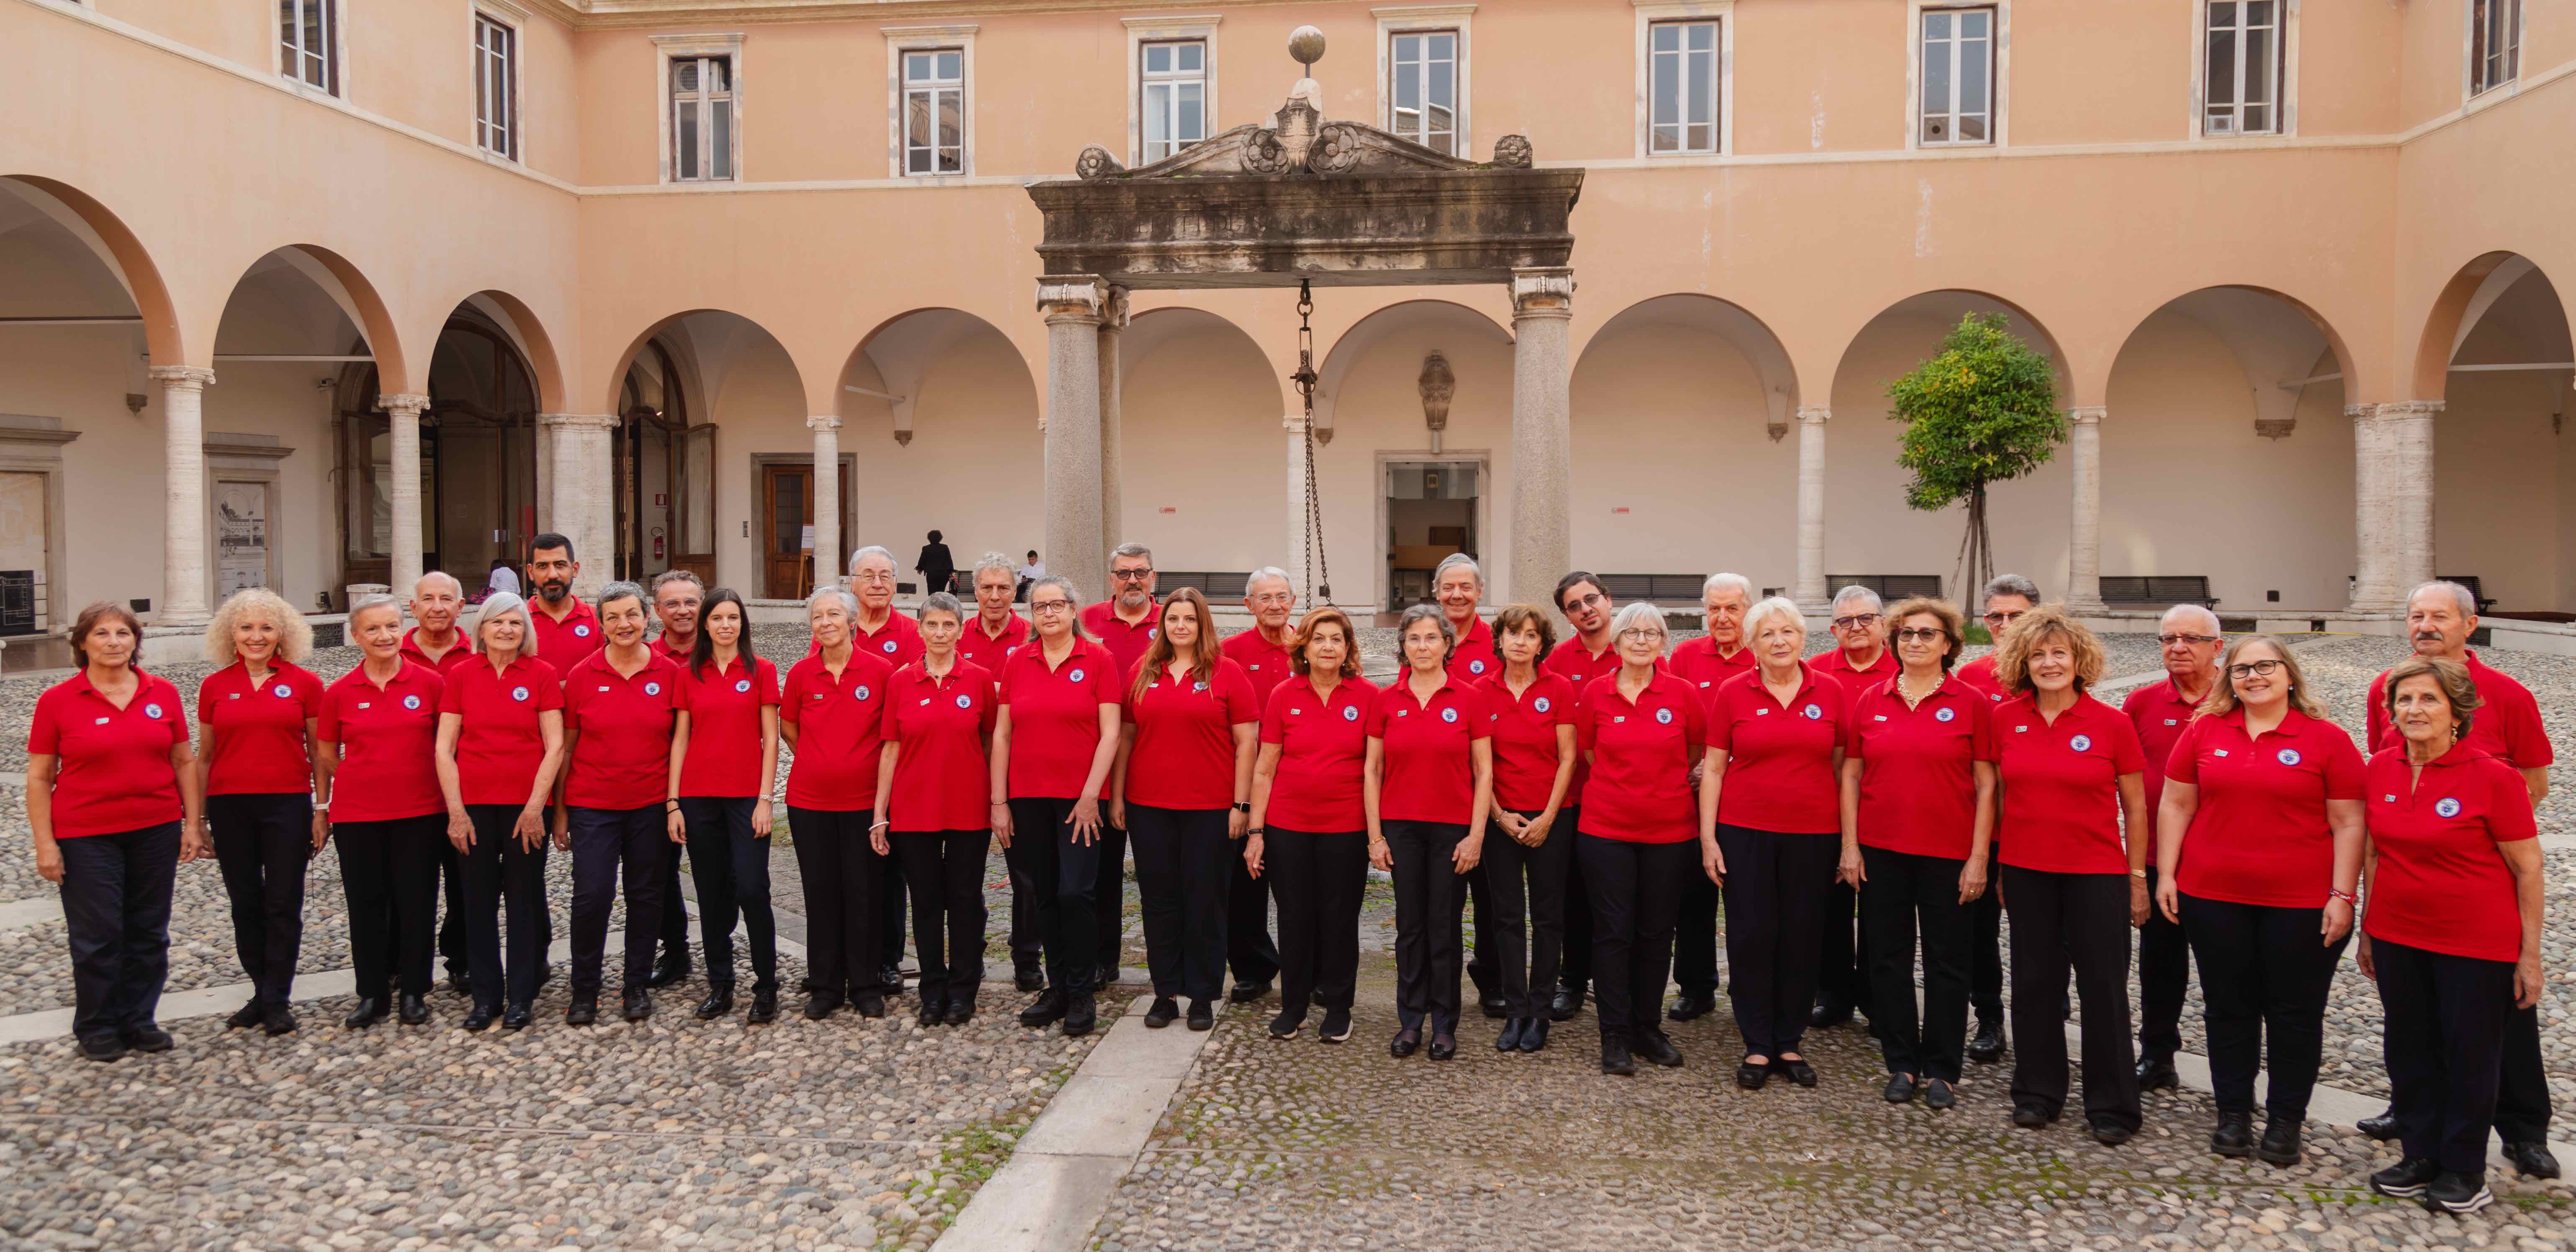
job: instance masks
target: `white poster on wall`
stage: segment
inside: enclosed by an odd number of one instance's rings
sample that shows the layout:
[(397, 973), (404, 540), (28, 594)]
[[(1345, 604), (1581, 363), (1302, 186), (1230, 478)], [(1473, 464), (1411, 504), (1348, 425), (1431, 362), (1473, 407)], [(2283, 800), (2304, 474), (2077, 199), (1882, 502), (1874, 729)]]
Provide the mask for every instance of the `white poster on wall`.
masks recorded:
[(218, 566), (219, 594), (226, 596), (241, 590), (267, 586), (270, 542), (267, 485), (259, 483), (221, 482), (216, 484), (216, 506), (218, 525)]

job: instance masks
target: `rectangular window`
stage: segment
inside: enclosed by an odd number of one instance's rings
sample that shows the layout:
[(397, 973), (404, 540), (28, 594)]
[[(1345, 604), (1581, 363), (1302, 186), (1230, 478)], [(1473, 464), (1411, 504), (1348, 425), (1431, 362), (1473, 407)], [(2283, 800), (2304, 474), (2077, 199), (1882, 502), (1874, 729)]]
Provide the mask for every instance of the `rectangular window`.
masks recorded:
[(1453, 30), (1396, 33), (1389, 37), (1389, 130), (1404, 138), (1445, 153), (1455, 153), (1459, 140), (1456, 121), (1459, 92), (1457, 55), (1459, 35)]
[(1163, 160), (1207, 138), (1205, 42), (1195, 41), (1151, 42), (1140, 45), (1142, 160), (1145, 164)]
[(2205, 135), (2275, 134), (2280, 130), (2279, 91), (2283, 51), (2280, 0), (2214, 0), (2207, 4)]
[(1925, 10), (1921, 15), (1921, 144), (1927, 147), (1992, 144), (1993, 56), (1993, 8)]
[(339, 90), (337, 53), (336, 0), (278, 0), (281, 38), (280, 69), (283, 76), (337, 96)]
[(904, 128), (902, 137), (904, 173), (908, 176), (962, 173), (964, 139), (963, 50), (959, 48), (910, 50), (903, 53)]
[(516, 159), (518, 132), (516, 108), (515, 30), (482, 14), (475, 15), (475, 70), (477, 143), (485, 150), (507, 158)]
[(1719, 25), (1718, 21), (1658, 22), (1649, 27), (1650, 125), (1650, 154), (1715, 153), (1718, 149), (1718, 121)]
[(2471, 95), (2476, 95), (2513, 81), (2518, 75), (2519, 43), (2521, 32), (2521, 0), (2472, 0), (2470, 14)]
[(672, 110), (673, 176), (678, 181), (716, 181), (733, 179), (734, 100), (731, 57), (722, 56), (675, 57), (670, 61)]

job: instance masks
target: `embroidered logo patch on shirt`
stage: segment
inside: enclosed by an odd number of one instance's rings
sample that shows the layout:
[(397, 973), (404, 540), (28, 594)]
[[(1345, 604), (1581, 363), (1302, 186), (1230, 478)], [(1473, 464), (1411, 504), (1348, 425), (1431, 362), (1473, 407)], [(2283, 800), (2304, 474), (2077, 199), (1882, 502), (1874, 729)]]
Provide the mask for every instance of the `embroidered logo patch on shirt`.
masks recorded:
[(1458, 719), (1458, 712), (1456, 708), (1444, 708), (1441, 712), (1443, 721), (1454, 724)]
[(590, 627), (586, 624), (576, 625), (573, 632), (577, 637), (585, 638), (589, 636), (590, 632)]
[(1209, 683), (1205, 681), (1196, 681), (1193, 686), (1193, 692), (1203, 692), (1209, 689)]
[(2080, 753), (2088, 751), (2093, 746), (2089, 736), (2078, 734), (2069, 741), (2069, 745), (2072, 750)]
[(1534, 700), (1533, 707), (1536, 712), (1544, 714), (1550, 711), (1551, 699), (1542, 695)]
[(645, 693), (650, 696), (658, 696), (660, 689), (658, 682), (648, 681), (644, 686)]
[(1956, 710), (1948, 707), (1936, 709), (1935, 716), (1936, 721), (1947, 723), (1953, 721), (1956, 716)]
[(518, 686), (513, 688), (511, 694), (514, 701), (524, 702), (530, 697), (530, 689), (525, 686)]
[(162, 707), (156, 702), (146, 704), (145, 709), (147, 717), (158, 720), (163, 714)]
[(739, 693), (746, 693), (750, 692), (752, 684), (748, 678), (736, 681), (735, 690)]
[(2218, 749), (2213, 749), (2215, 755), (2223, 758), (2230, 756), (2230, 751), (2226, 749), (2220, 748)]
[[(417, 694), (404, 696), (403, 707), (407, 710), (417, 711), (421, 706), (421, 699)], [(153, 714), (157, 716), (157, 711)]]
[(2296, 766), (2300, 764), (2302, 756), (2296, 749), (2285, 748), (2276, 753), (2276, 758), (2283, 766)]
[(1673, 720), (1673, 712), (1670, 708), (1657, 709), (1656, 717), (1659, 724), (1670, 725)]
[(889, 638), (882, 646), (882, 651), (890, 654), (896, 652), (898, 647), (898, 642)]
[(1888, 720), (1886, 715), (1880, 714), (1882, 715), (1874, 715), (1874, 720), (1878, 722), (1884, 722)]
[(1343, 707), (1343, 716), (1345, 721), (1357, 721), (1360, 717), (1360, 711), (1356, 705)]
[(1802, 710), (1803, 715), (1810, 720), (1820, 720), (1822, 713), (1820, 706), (1814, 703), (1808, 703)]
[(1485, 671), (1485, 662), (1480, 659), (1476, 659), (1470, 661), (1469, 669), (1471, 674), (1480, 675)]
[(1084, 681), (1085, 671), (1079, 668), (1077, 668), (1070, 672), (1070, 681), (1077, 683)]
[(864, 684), (854, 689), (854, 699), (864, 701), (870, 698), (871, 694), (870, 688)]
[(2446, 819), (2457, 817), (2463, 809), (2459, 800), (2454, 797), (2445, 797), (2435, 804), (2435, 810), (2438, 815)]
[(955, 697), (956, 707), (962, 710), (971, 708), (972, 704), (971, 695), (961, 694)]
[(291, 698), (292, 690), (288, 684), (279, 683), (272, 690), (272, 694), (278, 698)]
[(2171, 718), (2167, 718), (2162, 720), (2165, 726), (2174, 726), (2178, 724), (2178, 719)]

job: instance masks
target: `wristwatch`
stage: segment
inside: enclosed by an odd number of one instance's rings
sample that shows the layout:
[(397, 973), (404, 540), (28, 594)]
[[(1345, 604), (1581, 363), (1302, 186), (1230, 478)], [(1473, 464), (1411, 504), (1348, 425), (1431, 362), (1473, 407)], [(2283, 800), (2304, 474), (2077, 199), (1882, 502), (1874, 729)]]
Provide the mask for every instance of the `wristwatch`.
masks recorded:
[(1250, 812), (1251, 806), (1249, 802), (1235, 802), (1232, 807), (1235, 811), (1247, 814)]

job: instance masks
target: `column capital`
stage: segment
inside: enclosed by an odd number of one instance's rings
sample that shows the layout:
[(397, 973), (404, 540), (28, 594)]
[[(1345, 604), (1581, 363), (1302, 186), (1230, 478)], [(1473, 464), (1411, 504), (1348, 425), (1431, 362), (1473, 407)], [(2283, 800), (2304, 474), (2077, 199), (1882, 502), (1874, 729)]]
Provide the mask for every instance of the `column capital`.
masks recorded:
[(1570, 318), (1572, 300), (1576, 287), (1571, 267), (1536, 267), (1512, 270), (1509, 287), (1515, 321), (1524, 317)]
[(1108, 333), (1118, 333), (1127, 328), (1131, 320), (1131, 298), (1128, 288), (1110, 285), (1100, 313), (1101, 330)]
[(540, 426), (556, 429), (609, 431), (616, 429), (622, 422), (616, 415), (568, 414), (538, 414), (537, 419)]
[(2433, 418), (2445, 409), (2445, 402), (2437, 400), (2408, 400), (2373, 404), (2346, 405), (2346, 414), (2358, 420), (2386, 422)]
[(811, 415), (804, 420), (808, 428), (815, 431), (840, 430), (844, 424), (842, 419), (836, 415)]
[(430, 406), (432, 400), (427, 395), (408, 393), (379, 394), (377, 402), (378, 409), (389, 414), (404, 413), (416, 417)]
[(2076, 406), (2067, 410), (2070, 422), (2076, 425), (2099, 425), (2107, 415), (2107, 406)]
[(1831, 416), (1830, 407), (1825, 405), (1800, 405), (1796, 411), (1796, 418), (1799, 423), (1806, 425), (1822, 425), (1829, 421)]
[(148, 376), (166, 387), (174, 387), (190, 390), (199, 390), (216, 382), (215, 372), (208, 368), (187, 366), (160, 365), (149, 367)]
[(1311, 419), (1301, 413), (1292, 413), (1283, 416), (1282, 422), (1283, 430), (1291, 435), (1299, 435), (1305, 433), (1311, 425)]
[(1039, 277), (1035, 304), (1049, 323), (1099, 323), (1111, 299), (1111, 288), (1096, 275), (1051, 275)]

